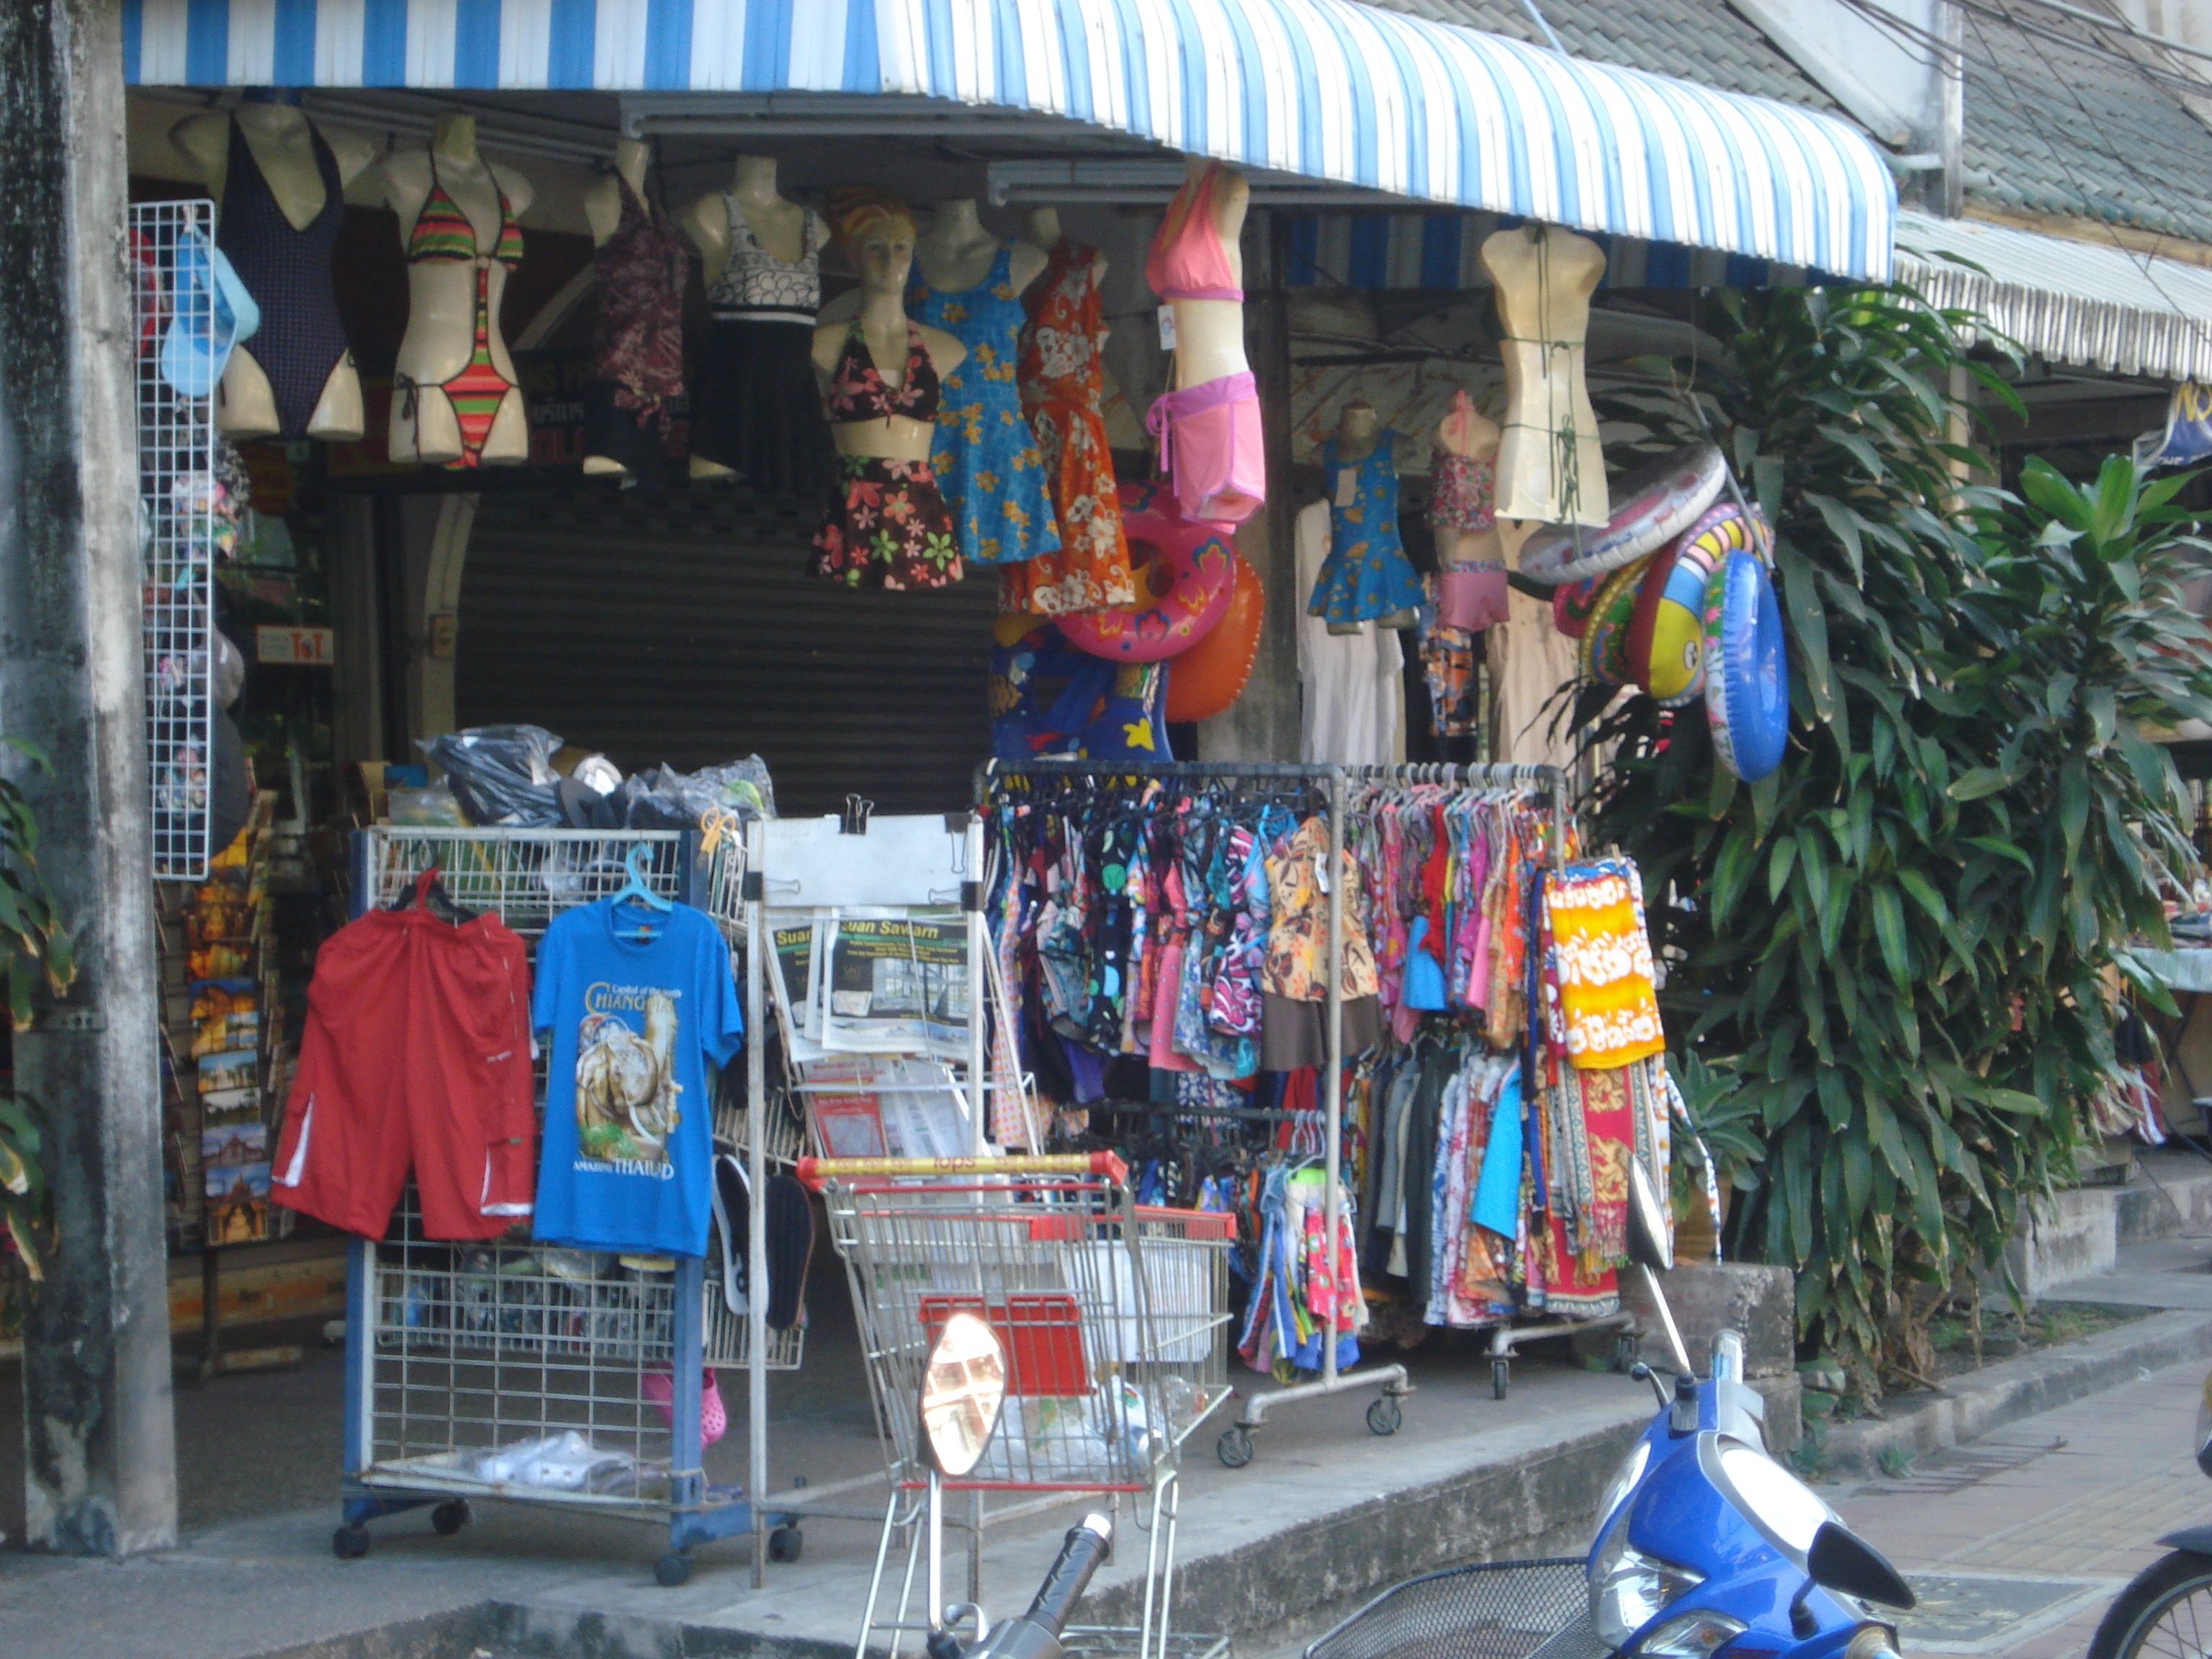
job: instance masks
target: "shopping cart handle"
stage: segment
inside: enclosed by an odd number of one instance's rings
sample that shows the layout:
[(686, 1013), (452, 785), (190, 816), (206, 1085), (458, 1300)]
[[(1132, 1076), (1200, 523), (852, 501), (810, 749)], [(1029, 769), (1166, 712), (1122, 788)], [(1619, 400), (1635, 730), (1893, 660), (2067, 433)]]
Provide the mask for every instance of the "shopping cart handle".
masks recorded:
[(1120, 1156), (1106, 1151), (1091, 1153), (978, 1158), (801, 1158), (794, 1167), (798, 1180), (817, 1192), (830, 1179), (965, 1175), (1060, 1176), (1095, 1176), (1127, 1184), (1127, 1167)]

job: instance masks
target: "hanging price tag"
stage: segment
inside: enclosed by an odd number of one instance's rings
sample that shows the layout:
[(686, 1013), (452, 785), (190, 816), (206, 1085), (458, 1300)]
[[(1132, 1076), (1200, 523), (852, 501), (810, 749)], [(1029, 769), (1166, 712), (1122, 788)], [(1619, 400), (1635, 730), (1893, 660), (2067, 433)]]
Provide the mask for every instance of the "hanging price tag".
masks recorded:
[(1176, 345), (1176, 337), (1175, 314), (1171, 304), (1162, 304), (1158, 310), (1160, 349), (1173, 350)]
[(1342, 468), (1337, 471), (1334, 505), (1342, 507), (1349, 507), (1356, 505), (1358, 482), (1357, 468)]

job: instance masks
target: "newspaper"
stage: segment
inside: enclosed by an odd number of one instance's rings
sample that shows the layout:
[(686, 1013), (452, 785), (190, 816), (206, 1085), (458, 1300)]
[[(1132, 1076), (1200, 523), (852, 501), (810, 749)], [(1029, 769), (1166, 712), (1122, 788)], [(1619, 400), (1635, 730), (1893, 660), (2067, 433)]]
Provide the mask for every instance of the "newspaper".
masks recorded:
[(807, 1034), (830, 1051), (931, 1054), (957, 1060), (966, 1056), (970, 1002), (965, 922), (957, 913), (831, 916), (815, 939), (808, 966), (817, 981)]

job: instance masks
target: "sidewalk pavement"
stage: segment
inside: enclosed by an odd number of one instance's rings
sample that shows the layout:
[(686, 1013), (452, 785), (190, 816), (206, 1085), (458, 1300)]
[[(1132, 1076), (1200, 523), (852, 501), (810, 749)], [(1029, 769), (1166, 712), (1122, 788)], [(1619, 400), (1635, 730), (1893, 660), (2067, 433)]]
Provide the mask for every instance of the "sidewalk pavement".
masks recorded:
[(1906, 1477), (1822, 1490), (1849, 1525), (1887, 1554), (1921, 1591), (1922, 1607), (1900, 1624), (1905, 1659), (1942, 1654), (2002, 1655), (2002, 1659), (2081, 1659), (2106, 1607), (2127, 1579), (2165, 1553), (2156, 1538), (2178, 1528), (2212, 1521), (2212, 1485), (2191, 1458), (2193, 1425), (2208, 1367), (2191, 1360), (2142, 1375), (2137, 1381), (1995, 1430), (1971, 1444), (1929, 1455)]

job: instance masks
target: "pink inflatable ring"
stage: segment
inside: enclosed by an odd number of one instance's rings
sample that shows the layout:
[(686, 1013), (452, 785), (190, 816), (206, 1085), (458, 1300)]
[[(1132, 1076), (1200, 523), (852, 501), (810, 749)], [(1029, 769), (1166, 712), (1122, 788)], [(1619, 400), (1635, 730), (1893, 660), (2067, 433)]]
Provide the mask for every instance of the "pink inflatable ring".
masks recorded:
[(1137, 566), (1141, 598), (1133, 605), (1056, 617), (1054, 623), (1066, 640), (1087, 653), (1118, 661), (1148, 662), (1174, 657), (1194, 645), (1216, 626), (1227, 609), (1235, 583), (1235, 556), (1219, 526), (1182, 517), (1171, 490), (1152, 483), (1123, 483), (1117, 489), (1125, 531), (1133, 558), (1148, 547), (1151, 559)]

